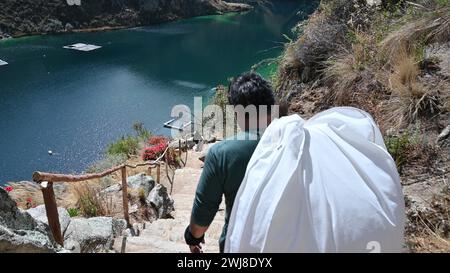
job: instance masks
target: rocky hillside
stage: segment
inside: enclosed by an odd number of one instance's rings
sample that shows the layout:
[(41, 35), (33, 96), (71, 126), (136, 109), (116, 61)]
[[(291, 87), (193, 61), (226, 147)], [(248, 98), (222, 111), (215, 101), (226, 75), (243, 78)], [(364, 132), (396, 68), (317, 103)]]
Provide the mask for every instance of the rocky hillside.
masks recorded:
[[(123, 208), (120, 204), (122, 199), (122, 190), (120, 182), (112, 182), (111, 186), (103, 187), (98, 183), (93, 184), (83, 183), (78, 185), (75, 191), (79, 194), (76, 203), (79, 209), (72, 207), (67, 208), (62, 206), (58, 207), (58, 212), (61, 231), (64, 241), (63, 245), (57, 244), (49, 228), (45, 206), (41, 202), (31, 201), (27, 201), (27, 208), (21, 208), (17, 205), (22, 203), (19, 198), (13, 198), (24, 194), (16, 191), (26, 188), (27, 194), (42, 195), (39, 189), (32, 186), (28, 183), (24, 183), (20, 186), (6, 190), (0, 187), (0, 253), (45, 253), (58, 252), (62, 253), (73, 252), (114, 252), (113, 245), (118, 244), (117, 252), (121, 249), (122, 236), (135, 236), (139, 234), (139, 224), (144, 222), (149, 225), (156, 220), (170, 218), (174, 208), (174, 201), (169, 195), (166, 187), (161, 184), (157, 184), (153, 178), (142, 172), (128, 177), (128, 191), (130, 196), (129, 213), (133, 226), (128, 227), (123, 217)], [(57, 190), (59, 197), (67, 198), (69, 189), (65, 191)], [(69, 186), (63, 183), (57, 183), (64, 188)], [(58, 201), (58, 206), (63, 202)], [(120, 237), (119, 242), (115, 241)]]
[(450, 9), (449, 1), (431, 0), (401, 1), (403, 0), (322, 0), (319, 8), (307, 21), (297, 26), (298, 38), (288, 44), (284, 54), (279, 60), (279, 70), (272, 80), (276, 86), (279, 99), (288, 102), (291, 112), (308, 117), (333, 106), (353, 106), (370, 112), (382, 130), (389, 151), (395, 160), (401, 176), (407, 208), (406, 242), (411, 251), (450, 251), (450, 186), (449, 182), (450, 162)]
[(113, 28), (128, 27), (153, 24), (183, 18), (204, 15), (217, 14), (229, 12), (248, 10), (251, 6), (244, 4), (229, 3), (221, 0), (98, 0), (2, 0), (0, 4), (0, 38), (20, 36), (24, 35), (48, 33), (61, 33), (79, 30), (89, 30)]

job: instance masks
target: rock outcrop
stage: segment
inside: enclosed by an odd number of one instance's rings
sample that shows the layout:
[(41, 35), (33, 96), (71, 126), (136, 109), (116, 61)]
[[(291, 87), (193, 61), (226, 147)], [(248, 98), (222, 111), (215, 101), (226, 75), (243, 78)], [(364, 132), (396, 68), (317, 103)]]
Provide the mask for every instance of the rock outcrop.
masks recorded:
[(228, 3), (221, 0), (118, 0), (114, 1), (104, 0), (83, 0), (79, 1), (59, 0), (5, 0), (0, 2), (0, 38), (33, 34), (50, 33), (62, 33), (77, 30), (129, 27), (153, 24), (183, 18), (228, 12), (248, 10), (251, 6), (244, 4), (238, 4)]
[[(45, 207), (45, 205), (41, 205), (34, 208), (28, 209), (27, 211), (35, 220), (39, 221), (48, 225), (48, 221), (46, 212)], [(71, 220), (70, 216), (66, 209), (64, 208), (58, 207), (59, 223), (60, 221), (61, 232), (64, 234)]]
[(139, 173), (139, 174), (132, 176), (128, 177), (127, 180), (128, 187), (132, 189), (137, 190), (141, 189), (145, 192), (144, 193), (146, 197), (155, 186), (155, 182), (154, 179), (150, 176), (149, 176), (144, 173)]
[(48, 225), (36, 220), (28, 213), (19, 209), (14, 201), (10, 197), (6, 191), (0, 188), (0, 253), (10, 252), (19, 253), (50, 253), (59, 251), (59, 248), (52, 236)]
[(75, 252), (91, 253), (94, 252), (107, 252), (111, 249), (114, 242), (114, 237), (121, 234), (123, 229), (126, 228), (126, 223), (122, 220), (113, 219), (112, 217), (95, 217), (91, 218), (76, 218), (71, 221), (64, 235), (65, 244), (65, 248)]
[(159, 219), (164, 218), (168, 218), (170, 214), (174, 209), (174, 201), (169, 195), (167, 191), (167, 188), (160, 184), (159, 184), (154, 187), (150, 193), (147, 198), (147, 202), (155, 209), (157, 216)]

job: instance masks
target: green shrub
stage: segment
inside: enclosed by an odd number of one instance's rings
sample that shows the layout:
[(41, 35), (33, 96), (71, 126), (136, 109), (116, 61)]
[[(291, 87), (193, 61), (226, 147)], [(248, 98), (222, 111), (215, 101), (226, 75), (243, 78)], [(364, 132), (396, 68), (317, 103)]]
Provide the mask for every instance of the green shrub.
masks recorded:
[(410, 137), (408, 133), (405, 133), (399, 136), (389, 136), (385, 138), (385, 143), (388, 150), (388, 151), (391, 155), (395, 161), (396, 165), (399, 170), (400, 171), (404, 165), (406, 163), (407, 159), (408, 150), (411, 145), (411, 141)]
[(77, 208), (71, 208), (67, 209), (68, 212), (70, 217), (75, 217), (79, 215), (79, 212)]
[(143, 123), (141, 122), (135, 122), (133, 125), (133, 129), (136, 133), (138, 137), (145, 141), (151, 137), (152, 135), (152, 133), (145, 128)]
[(425, 159), (426, 162), (428, 157), (433, 156), (434, 150), (420, 134), (419, 128), (417, 128), (411, 131), (407, 131), (399, 135), (394, 135), (385, 137), (385, 143), (388, 151), (391, 155), (395, 161), (400, 173), (405, 164), (410, 163), (414, 161), (419, 161)]
[(145, 128), (143, 123), (139, 122), (135, 122), (132, 127), (136, 134), (134, 135), (122, 136), (122, 138), (115, 142), (109, 144), (106, 153), (110, 156), (118, 155), (121, 156), (125, 156), (129, 158), (134, 155), (137, 155), (140, 148), (141, 148), (142, 144), (146, 142), (153, 134)]
[(450, 7), (450, 1), (448, 0), (436, 0), (436, 2), (437, 2), (439, 6), (446, 7)]
[(139, 142), (138, 138), (131, 136), (126, 136), (128, 137), (123, 137), (119, 140), (116, 142), (109, 144), (108, 148), (107, 149), (107, 154), (110, 155), (125, 155), (128, 157), (132, 156), (137, 154), (139, 147)]

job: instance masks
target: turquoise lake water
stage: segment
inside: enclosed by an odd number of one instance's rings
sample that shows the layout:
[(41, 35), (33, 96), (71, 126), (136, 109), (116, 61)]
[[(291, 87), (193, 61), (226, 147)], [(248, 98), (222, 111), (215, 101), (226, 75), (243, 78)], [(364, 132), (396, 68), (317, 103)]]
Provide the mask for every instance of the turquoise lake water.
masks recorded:
[[(0, 58), (10, 64), (0, 67), (0, 184), (10, 181), (30, 180), (33, 171), (63, 172), (80, 172), (101, 158), (107, 144), (132, 131), (132, 124), (137, 121), (143, 122), (148, 129), (157, 134), (169, 134), (169, 130), (163, 128), (161, 124), (169, 119), (172, 106), (179, 104), (193, 105), (193, 96), (203, 96), (205, 101), (214, 94), (212, 88), (220, 84), (227, 84), (227, 79), (250, 69), (252, 65), (264, 59), (278, 56), (286, 39), (283, 35), (292, 36), (291, 28), (300, 20), (304, 19), (316, 8), (312, 1), (281, 1), (265, 8), (258, 8), (248, 13), (201, 17), (153, 26), (105, 32), (29, 37), (0, 41)], [(101, 49), (90, 52), (67, 51), (63, 46), (78, 42), (100, 45)], [(49, 150), (53, 150), (54, 156), (47, 155)]]

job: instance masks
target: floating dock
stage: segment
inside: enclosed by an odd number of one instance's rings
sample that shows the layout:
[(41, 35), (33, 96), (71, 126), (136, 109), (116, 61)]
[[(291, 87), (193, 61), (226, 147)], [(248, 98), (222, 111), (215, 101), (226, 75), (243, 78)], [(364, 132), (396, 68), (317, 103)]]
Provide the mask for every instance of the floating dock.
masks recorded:
[(164, 123), (164, 127), (167, 128), (172, 129), (176, 129), (180, 131), (184, 131), (184, 129), (192, 124), (192, 122), (191, 121), (185, 124), (183, 124), (180, 126), (176, 126), (172, 125), (174, 122), (178, 120), (178, 118), (174, 118)]
[(7, 62), (0, 59), (0, 66), (7, 65), (8, 63)]
[(77, 44), (68, 45), (63, 47), (63, 48), (68, 49), (82, 51), (86, 51), (84, 52), (96, 50), (101, 48), (101, 46), (94, 45), (81, 43), (75, 43)]

